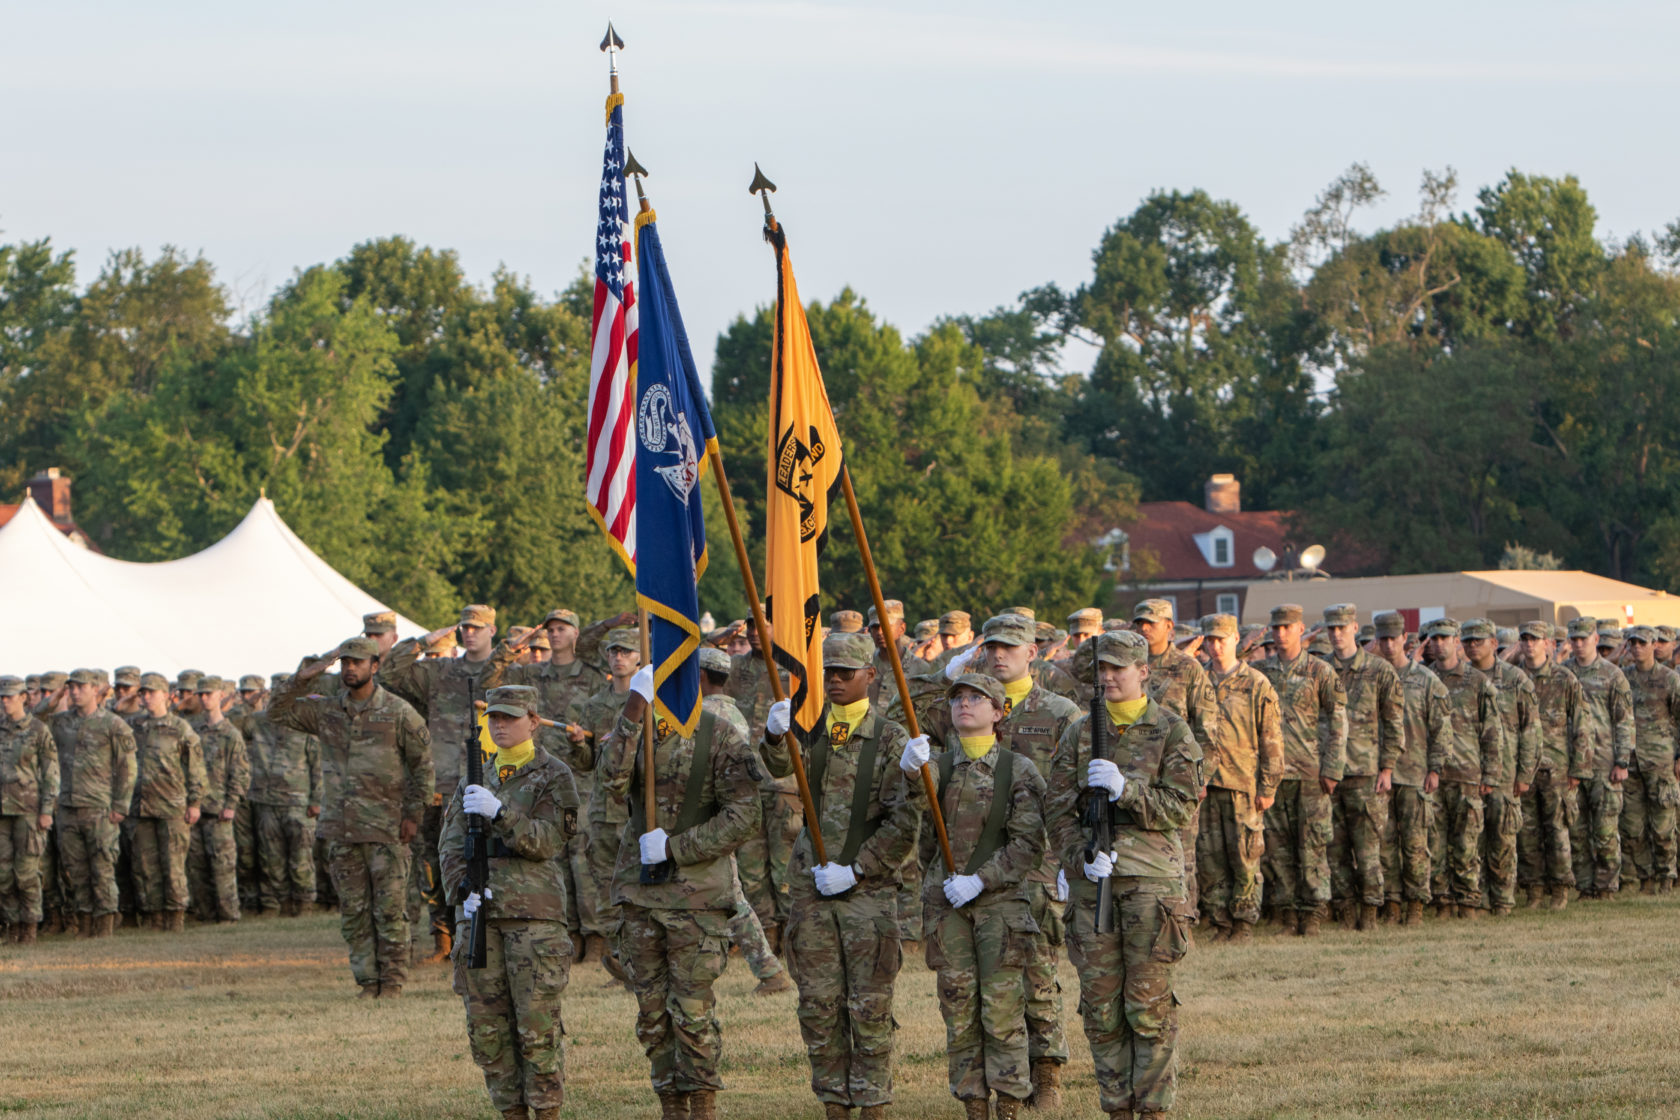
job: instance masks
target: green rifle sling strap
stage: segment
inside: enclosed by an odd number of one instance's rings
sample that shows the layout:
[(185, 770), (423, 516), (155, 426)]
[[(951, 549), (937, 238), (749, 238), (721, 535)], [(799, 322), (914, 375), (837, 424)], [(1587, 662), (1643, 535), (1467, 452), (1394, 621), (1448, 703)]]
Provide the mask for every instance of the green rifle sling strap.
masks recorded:
[[(716, 803), (702, 805), (701, 800), (710, 763), (715, 720), (711, 712), (702, 712), (694, 743), (689, 772), (684, 792), (683, 803), (674, 826), (668, 833), (674, 837), (701, 823), (707, 810), (714, 808)], [(632, 782), (631, 818), (636, 836), (648, 832), (641, 792), (641, 781)]]
[[(977, 843), (964, 869), (964, 874), (974, 875), (1004, 843), (1004, 834), (1012, 788), (1015, 753), (1000, 746), (998, 750), (999, 757), (995, 771), (991, 802), (987, 818)], [(945, 791), (954, 769), (955, 756), (960, 747), (940, 755), (938, 795), (942, 806)]]
[[(845, 845), (836, 862), (842, 866), (851, 866), (863, 844), (882, 826), (884, 817), (868, 817), (869, 803), (873, 785), (875, 765), (878, 752), (878, 736), (867, 737), (859, 754)], [(830, 743), (820, 742), (812, 747), (808, 777), (808, 784), (812, 794), (813, 804), (820, 819), (823, 807), (823, 783), (829, 759), (834, 751)]]

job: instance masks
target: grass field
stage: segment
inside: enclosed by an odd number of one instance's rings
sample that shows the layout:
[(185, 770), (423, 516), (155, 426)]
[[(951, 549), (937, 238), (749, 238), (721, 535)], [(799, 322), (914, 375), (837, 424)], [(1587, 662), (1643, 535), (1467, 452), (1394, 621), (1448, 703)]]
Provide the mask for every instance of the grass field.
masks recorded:
[[(1180, 1117), (1651, 1117), (1680, 1115), (1680, 998), (1676, 978), (1680, 905), (1669, 895), (1572, 906), (1562, 914), (1523, 911), (1502, 922), (1428, 922), (1421, 930), (1389, 929), (1367, 936), (1332, 930), (1312, 944), (1270, 933), (1243, 948), (1197, 947), (1181, 968)], [(493, 1118), (466, 1046), (462, 1010), (442, 967), (419, 967), (402, 1002), (356, 1002), (334, 917), (320, 917), (193, 929), (178, 937), (125, 931), (115, 939), (85, 944), (54, 937), (33, 950), (0, 949), (0, 1113), (25, 1117)], [(720, 1105), (731, 1119), (819, 1117), (795, 1021), (793, 996), (751, 997), (752, 978), (737, 958), (720, 983), (728, 1091)], [(612, 1120), (658, 1116), (633, 1032), (633, 1001), (594, 965), (574, 969), (564, 1008), (570, 1038), (566, 1115)], [(944, 1083), (943, 1032), (928, 971), (912, 960), (898, 981), (898, 1116), (962, 1116)], [(1076, 1011), (1077, 980), (1063, 963), (1071, 1060), (1065, 1117), (1100, 1117)]]

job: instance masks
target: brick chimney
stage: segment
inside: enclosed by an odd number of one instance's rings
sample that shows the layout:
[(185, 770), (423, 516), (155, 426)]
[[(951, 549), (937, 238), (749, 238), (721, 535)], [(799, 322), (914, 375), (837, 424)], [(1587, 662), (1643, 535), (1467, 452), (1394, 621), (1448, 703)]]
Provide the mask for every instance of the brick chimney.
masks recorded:
[(59, 468), (51, 467), (40, 472), (28, 481), (29, 492), (44, 514), (57, 526), (68, 527), (73, 525), (71, 506), (71, 479), (62, 475)]
[(1240, 513), (1240, 484), (1232, 474), (1213, 474), (1204, 485), (1204, 505), (1207, 512), (1220, 513)]

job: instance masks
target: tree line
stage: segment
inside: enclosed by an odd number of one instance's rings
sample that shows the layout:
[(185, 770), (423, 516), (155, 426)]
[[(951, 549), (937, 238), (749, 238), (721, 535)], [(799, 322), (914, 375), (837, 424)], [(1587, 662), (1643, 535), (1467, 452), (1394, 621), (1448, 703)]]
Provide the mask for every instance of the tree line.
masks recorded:
[[(1025, 600), (1055, 611), (1106, 600), (1116, 589), (1110, 556), (1092, 542), (1134, 519), (1139, 499), (1197, 499), (1210, 472), (1238, 474), (1248, 506), (1296, 510), (1296, 531), (1373, 570), (1400, 572), (1495, 566), (1510, 545), (1617, 578), (1680, 586), (1680, 503), (1674, 496), (1680, 393), (1680, 226), (1614, 241), (1598, 236), (1594, 209), (1578, 180), (1511, 172), (1459, 211), (1453, 172), (1424, 173), (1415, 214), (1384, 229), (1361, 222), (1385, 191), (1366, 167), (1356, 164), (1318, 195), (1286, 240), (1268, 243), (1236, 204), (1198, 191), (1157, 191), (1102, 234), (1085, 284), (1033, 286), (1009, 306), (947, 318), (907, 339), (850, 289), (806, 309), (876, 555), (893, 593), (918, 617), (957, 605), (985, 611)], [(551, 298), (504, 268), (485, 285), (469, 284), (454, 253), (391, 237), (357, 244), (342, 259), (299, 271), (255, 313), (238, 315), (211, 262), (173, 250), (115, 252), (83, 287), (73, 257), (44, 240), (0, 245), (0, 494), (16, 494), (34, 471), (59, 465), (76, 478), (76, 518), (108, 554), (134, 561), (175, 558), (219, 540), (264, 492), (301, 536), (345, 575), (420, 622), (439, 624), (463, 601), (490, 601), (529, 621), (559, 602), (600, 614), (627, 602), (631, 585), (585, 513), (581, 482), (592, 282), (588, 273)], [(736, 498), (755, 540), (762, 530), (771, 311), (740, 315), (717, 339), (711, 379), (714, 417)], [(703, 488), (716, 558), (702, 585), (702, 604), (724, 619), (746, 609), (714, 489)], [(847, 532), (834, 533), (824, 578), (835, 602), (866, 603), (861, 567)], [(1067, 372), (1069, 346), (1095, 350), (1089, 373)], [(1150, 558), (1133, 553), (1132, 580), (1148, 578)]]

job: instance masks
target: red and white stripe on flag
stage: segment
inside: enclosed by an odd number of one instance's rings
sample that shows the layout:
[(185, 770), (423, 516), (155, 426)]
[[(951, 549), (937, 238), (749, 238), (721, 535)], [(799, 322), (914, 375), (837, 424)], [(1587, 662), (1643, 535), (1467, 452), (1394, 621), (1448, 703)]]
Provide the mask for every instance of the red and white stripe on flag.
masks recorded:
[(586, 457), (586, 500), (592, 515), (633, 575), (636, 565), (635, 502), (635, 376), (637, 353), (637, 316), (625, 181), (621, 94), (614, 93), (607, 101), (607, 132), (599, 197), (599, 218), (597, 226)]

